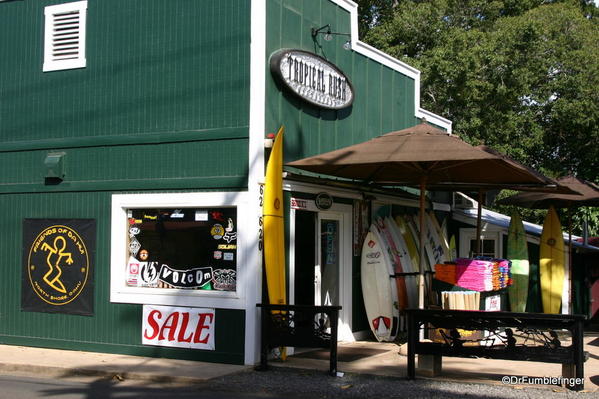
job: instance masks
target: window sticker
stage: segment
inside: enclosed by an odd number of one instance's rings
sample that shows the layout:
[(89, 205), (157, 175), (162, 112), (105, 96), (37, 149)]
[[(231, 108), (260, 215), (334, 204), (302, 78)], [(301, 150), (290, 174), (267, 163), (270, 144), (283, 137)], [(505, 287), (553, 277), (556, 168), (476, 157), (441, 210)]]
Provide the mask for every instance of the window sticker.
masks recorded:
[(228, 291), (236, 291), (237, 257), (237, 209), (233, 207), (218, 207), (220, 208), (158, 209), (127, 209), (128, 223), (128, 260), (126, 265), (125, 282), (128, 287), (182, 289), (194, 289)]

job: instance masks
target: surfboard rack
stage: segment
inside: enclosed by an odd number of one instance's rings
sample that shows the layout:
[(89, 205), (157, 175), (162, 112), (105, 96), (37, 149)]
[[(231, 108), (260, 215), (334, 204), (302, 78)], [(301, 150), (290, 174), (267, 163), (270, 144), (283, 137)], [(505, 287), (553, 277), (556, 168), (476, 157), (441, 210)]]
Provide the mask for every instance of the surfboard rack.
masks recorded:
[[(415, 355), (419, 354), (419, 367), (421, 363), (426, 367), (423, 371), (434, 376), (440, 374), (442, 356), (483, 358), (556, 363), (562, 363), (562, 376), (573, 383), (567, 387), (577, 391), (584, 389), (584, 362), (588, 356), (583, 349), (583, 326), (586, 316), (578, 315), (476, 311), (420, 309), (407, 309), (408, 339), (408, 379), (414, 379), (416, 370)], [(485, 331), (487, 336), (497, 336), (501, 338), (476, 345), (462, 338), (459, 329)], [(441, 328), (449, 331), (444, 342), (420, 342), (420, 331), (422, 327), (432, 330)], [(562, 330), (569, 330), (571, 342), (569, 346), (562, 345)]]
[(323, 348), (330, 350), (330, 361), (329, 374), (335, 377), (337, 373), (337, 344), (339, 311), (343, 308), (339, 306), (280, 305), (264, 304), (255, 304), (261, 311), (261, 354), (260, 365), (256, 370), (267, 370), (268, 354), (271, 349), (288, 346), (294, 347)]

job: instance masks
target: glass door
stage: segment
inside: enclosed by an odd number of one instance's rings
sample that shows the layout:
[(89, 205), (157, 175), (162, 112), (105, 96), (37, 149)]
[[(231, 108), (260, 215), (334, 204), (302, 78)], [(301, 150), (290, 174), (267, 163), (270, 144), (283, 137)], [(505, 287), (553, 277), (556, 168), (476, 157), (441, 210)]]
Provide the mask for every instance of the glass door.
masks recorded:
[(319, 217), (319, 241), (318, 245), (319, 261), (315, 266), (316, 283), (315, 290), (315, 305), (339, 305), (339, 288), (340, 250), (340, 219), (324, 218)]

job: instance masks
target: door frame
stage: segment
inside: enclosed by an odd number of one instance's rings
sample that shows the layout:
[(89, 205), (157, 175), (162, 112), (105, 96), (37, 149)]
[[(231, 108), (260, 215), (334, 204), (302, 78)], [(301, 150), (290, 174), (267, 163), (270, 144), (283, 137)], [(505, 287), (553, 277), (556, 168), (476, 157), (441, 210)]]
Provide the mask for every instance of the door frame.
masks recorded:
[[(320, 228), (320, 220), (327, 217), (334, 220), (339, 220), (339, 268), (339, 304), (342, 308), (339, 314), (339, 319), (338, 340), (351, 342), (355, 341), (352, 331), (352, 302), (353, 298), (352, 285), (352, 218), (353, 206), (349, 204), (333, 203), (330, 209), (324, 211), (317, 208), (313, 200), (300, 199), (303, 201), (301, 210), (310, 211), (317, 213), (317, 233)], [(296, 217), (296, 209), (292, 206), (290, 210), (289, 259), (289, 294), (290, 304), (295, 304), (295, 256), (296, 252), (295, 243)], [(315, 262), (320, 260), (320, 239), (316, 237), (315, 245), (317, 245), (316, 257)], [(295, 198), (292, 195), (292, 202)]]

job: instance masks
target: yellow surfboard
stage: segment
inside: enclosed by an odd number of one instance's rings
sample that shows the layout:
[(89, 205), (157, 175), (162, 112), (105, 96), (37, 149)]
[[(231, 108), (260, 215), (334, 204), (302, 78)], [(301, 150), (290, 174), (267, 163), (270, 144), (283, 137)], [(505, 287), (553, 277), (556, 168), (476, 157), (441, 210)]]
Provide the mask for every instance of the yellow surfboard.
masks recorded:
[(270, 304), (286, 304), (285, 252), (282, 177), (283, 153), (283, 137), (284, 129), (282, 125), (276, 136), (273, 148), (267, 164), (264, 188), (263, 205), (264, 249), (264, 255), (268, 294)]
[(555, 208), (551, 207), (550, 208), (544, 222), (540, 246), (540, 274), (541, 290), (543, 309), (544, 313), (559, 313), (562, 301), (562, 294), (564, 286), (564, 269), (565, 265), (564, 242), (560, 222)]
[(414, 271), (418, 271), (419, 265), (419, 255), (417, 245), (411, 233), (402, 216), (396, 216), (395, 221), (399, 228), (406, 244), (409, 256), (410, 256)]

